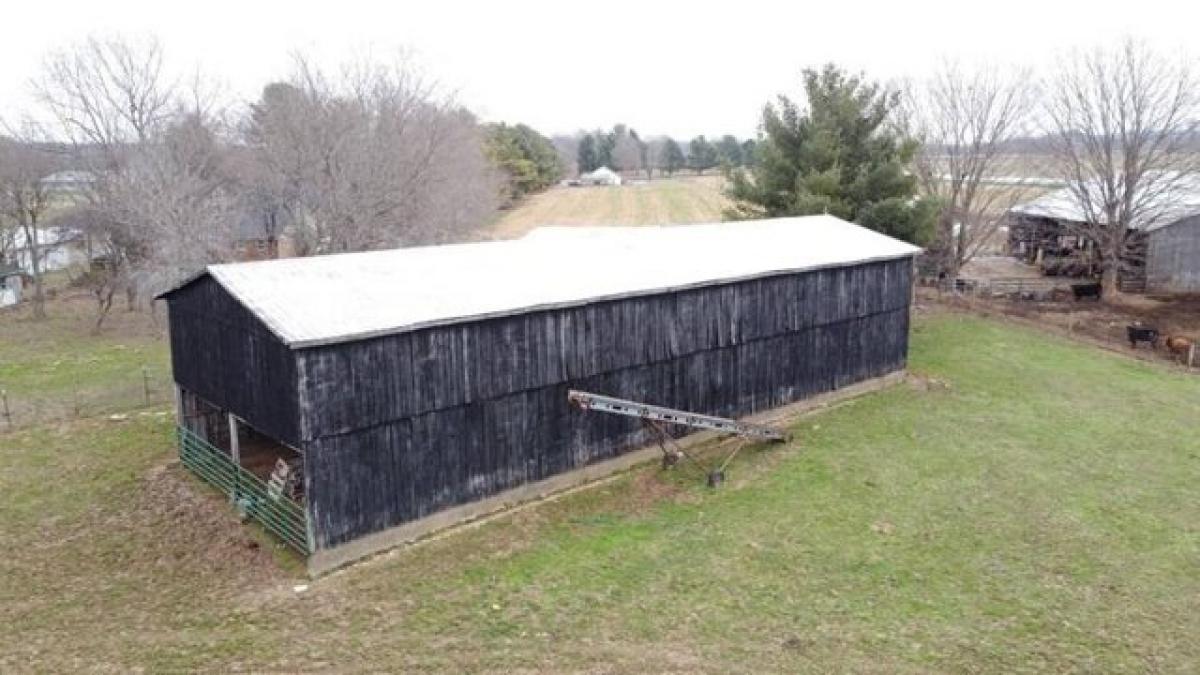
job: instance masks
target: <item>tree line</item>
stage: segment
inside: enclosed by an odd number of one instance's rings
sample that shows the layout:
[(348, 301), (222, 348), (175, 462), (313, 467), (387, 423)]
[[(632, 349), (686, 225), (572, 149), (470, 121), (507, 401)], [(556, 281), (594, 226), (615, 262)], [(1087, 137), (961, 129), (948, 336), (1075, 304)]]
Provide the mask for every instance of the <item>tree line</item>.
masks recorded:
[[(328, 71), (297, 55), (287, 76), (264, 86), (258, 99), (247, 104), (232, 102), (203, 79), (180, 80), (169, 75), (164, 50), (157, 41), (91, 38), (49, 54), (33, 84), (38, 110), (0, 128), (0, 263), (21, 242), (41, 242), (55, 224), (85, 232), (94, 262), (82, 280), (96, 296), (98, 330), (118, 294), (132, 307), (211, 263), (237, 259), (241, 241), (275, 240), (286, 232), (297, 256), (451, 241), (473, 235), (502, 204), (555, 182), (562, 171), (550, 141), (525, 125), (484, 124), (410, 62), (361, 60)], [(29, 245), (34, 316), (44, 315), (40, 249)], [(71, 170), (80, 182), (68, 195), (57, 191), (43, 179), (61, 170)]]
[(623, 124), (617, 124), (610, 130), (597, 130), (553, 139), (566, 163), (573, 163), (577, 173), (588, 173), (604, 166), (617, 171), (642, 173), (647, 180), (652, 179), (656, 171), (669, 176), (684, 170), (690, 170), (698, 174), (720, 167), (747, 167), (754, 163), (755, 139), (740, 141), (732, 135), (725, 135), (715, 142), (711, 142), (703, 135), (697, 136), (687, 143), (686, 150), (674, 139), (665, 135), (644, 138), (634, 129)]
[[(550, 140), (524, 124), (484, 124), (408, 61), (355, 61), (330, 72), (297, 55), (287, 76), (265, 85), (256, 101), (238, 105), (200, 77), (184, 80), (170, 77), (158, 42), (90, 39), (50, 54), (33, 84), (40, 111), (23, 119), (6, 121), (0, 135), (0, 257), (8, 257), (18, 240), (37, 243), (48, 226), (66, 222), (86, 233), (98, 260), (84, 280), (97, 299), (97, 329), (120, 293), (131, 306), (211, 263), (237, 258), (237, 243), (248, 238), (271, 240), (287, 232), (299, 256), (450, 241), (473, 235), (498, 209), (555, 183), (570, 168), (588, 172), (602, 166), (646, 175), (722, 169), (732, 204), (725, 217), (741, 219), (828, 213), (925, 246), (942, 273), (956, 274), (1001, 227), (1008, 209), (1038, 188), (1030, 175), (1065, 185), (1088, 221), (1069, 226), (1098, 245), (1108, 293), (1137, 243), (1134, 231), (1163, 220), (1196, 185), (1200, 102), (1193, 61), (1168, 58), (1135, 41), (1064, 55), (1047, 74), (994, 65), (966, 68), (948, 61), (922, 79), (885, 85), (832, 64), (802, 72), (800, 98), (782, 95), (763, 106), (756, 139), (695, 137), (684, 145), (667, 136), (648, 137), (625, 125)], [(43, 179), (59, 170), (72, 170), (79, 186), (67, 200)], [(42, 262), (32, 245), (34, 315), (43, 313)]]
[(803, 71), (801, 101), (782, 96), (764, 107), (754, 165), (729, 172), (730, 219), (740, 219), (829, 213), (927, 247), (928, 256), (943, 274), (956, 275), (1004, 225), (1009, 208), (1045, 189), (1046, 184), (1063, 185), (1084, 219), (1066, 224), (1070, 233), (1095, 242), (1102, 262), (1104, 295), (1118, 293), (1117, 278), (1123, 266), (1137, 263), (1139, 231), (1178, 217), (1200, 187), (1200, 96), (1194, 59), (1168, 57), (1132, 39), (1117, 44), (1064, 54), (1050, 72), (1039, 75), (1025, 69), (988, 65), (968, 68), (949, 60), (923, 79), (886, 86), (832, 65)]

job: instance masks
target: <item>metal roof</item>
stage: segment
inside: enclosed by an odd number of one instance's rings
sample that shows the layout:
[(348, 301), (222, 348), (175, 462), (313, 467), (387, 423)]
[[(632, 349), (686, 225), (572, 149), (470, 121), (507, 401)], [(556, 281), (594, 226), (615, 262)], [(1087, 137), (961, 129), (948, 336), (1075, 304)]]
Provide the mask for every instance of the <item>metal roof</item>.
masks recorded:
[(206, 271), (287, 344), (295, 348), (346, 341), (477, 319), (695, 287), (793, 272), (911, 256), (921, 249), (831, 216), (806, 217), (679, 226), (543, 228), (517, 240), (423, 247), (209, 266)]
[[(1200, 177), (1186, 177), (1155, 182), (1156, 193), (1150, 195), (1142, 194), (1137, 196), (1137, 207), (1138, 215), (1131, 224), (1134, 229), (1153, 231), (1200, 213)], [(1088, 222), (1088, 216), (1080, 201), (1077, 191), (1068, 186), (1025, 203), (1011, 207), (1010, 212), (1020, 215), (1081, 223)], [(1099, 197), (1103, 192), (1098, 186), (1086, 188), (1085, 193)]]

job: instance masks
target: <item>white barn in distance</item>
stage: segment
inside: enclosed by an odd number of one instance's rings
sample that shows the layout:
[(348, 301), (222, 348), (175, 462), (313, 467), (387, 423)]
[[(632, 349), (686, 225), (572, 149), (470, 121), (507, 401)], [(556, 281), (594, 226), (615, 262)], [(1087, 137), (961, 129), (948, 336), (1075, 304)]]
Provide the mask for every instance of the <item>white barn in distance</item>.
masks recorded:
[(623, 181), (620, 175), (606, 166), (602, 166), (594, 171), (581, 175), (579, 180), (582, 185), (593, 185), (616, 186), (621, 185)]

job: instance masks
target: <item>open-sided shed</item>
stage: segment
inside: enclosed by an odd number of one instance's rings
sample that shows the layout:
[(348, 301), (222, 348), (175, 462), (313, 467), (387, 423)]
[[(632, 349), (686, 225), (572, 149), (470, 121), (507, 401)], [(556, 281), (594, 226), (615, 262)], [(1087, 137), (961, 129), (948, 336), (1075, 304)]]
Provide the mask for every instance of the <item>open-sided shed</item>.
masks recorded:
[[(1200, 290), (1200, 179), (1190, 179), (1167, 187), (1156, 182), (1142, 189), (1135, 200), (1138, 212), (1132, 220), (1119, 269), (1118, 282), (1122, 290), (1133, 292), (1195, 293)], [(1067, 187), (1043, 195), (1029, 202), (1013, 206), (1009, 212), (1009, 252), (1030, 262), (1042, 262), (1047, 270), (1058, 270), (1045, 259), (1067, 261), (1076, 272), (1089, 276), (1100, 271), (1102, 262), (1095, 242), (1085, 235), (1092, 230), (1082, 225), (1090, 222), (1088, 211), (1080, 203), (1079, 190)], [(1094, 195), (1102, 192), (1101, 188), (1090, 188), (1084, 192)]]
[(521, 239), (214, 266), (164, 295), (169, 305), (172, 361), (179, 393), (181, 454), (186, 465), (229, 491), (241, 507), (309, 556), (314, 572), (396, 543), (431, 525), (470, 515), (557, 476), (610, 461), (651, 440), (635, 419), (579, 413), (567, 403), (567, 390), (578, 389), (727, 417), (742, 417), (899, 370), (906, 364), (913, 246), (828, 216), (652, 228), (550, 228)]

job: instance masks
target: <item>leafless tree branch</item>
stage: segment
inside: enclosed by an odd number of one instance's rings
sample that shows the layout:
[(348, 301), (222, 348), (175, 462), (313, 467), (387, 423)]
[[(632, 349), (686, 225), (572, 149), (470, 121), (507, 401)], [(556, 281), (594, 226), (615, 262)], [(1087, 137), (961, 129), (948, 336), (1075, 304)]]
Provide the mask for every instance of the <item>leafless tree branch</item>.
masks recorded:
[(1010, 141), (1028, 132), (1030, 110), (1035, 94), (1029, 71), (1004, 72), (992, 66), (967, 69), (954, 62), (945, 62), (928, 80), (907, 88), (900, 121), (922, 145), (913, 163), (923, 192), (941, 202), (934, 251), (940, 255), (942, 270), (953, 276), (983, 248), (999, 229), (1009, 208), (1028, 196), (1031, 186), (1024, 167), (1016, 165), (1019, 160), (1006, 152)]
[(1052, 139), (1056, 166), (1085, 219), (1064, 223), (1077, 235), (1094, 241), (1103, 260), (1105, 296), (1116, 293), (1121, 265), (1137, 253), (1137, 232), (1176, 218), (1183, 193), (1195, 191), (1199, 157), (1189, 146), (1200, 124), (1200, 98), (1193, 63), (1172, 60), (1131, 39), (1116, 47), (1075, 54), (1064, 60), (1049, 87), (1044, 107), (1048, 134)]

